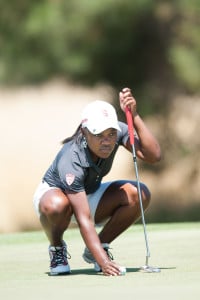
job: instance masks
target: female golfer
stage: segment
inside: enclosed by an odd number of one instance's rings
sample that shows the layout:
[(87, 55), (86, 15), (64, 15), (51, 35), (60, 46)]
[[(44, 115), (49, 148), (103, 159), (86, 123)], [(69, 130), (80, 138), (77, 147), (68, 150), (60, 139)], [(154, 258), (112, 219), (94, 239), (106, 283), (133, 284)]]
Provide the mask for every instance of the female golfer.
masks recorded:
[[(76, 220), (86, 247), (83, 254), (83, 259), (89, 263), (93, 263), (96, 271), (102, 271), (104, 275), (120, 275), (120, 266), (113, 259), (109, 251), (109, 244), (137, 220), (140, 216), (140, 208), (136, 186), (136, 182), (128, 180), (119, 180), (102, 183), (102, 179), (110, 170), (118, 147), (122, 146), (132, 153), (132, 147), (129, 141), (128, 127), (125, 123), (118, 121), (115, 109), (111, 104), (103, 101), (95, 101), (88, 104), (83, 111), (79, 126), (74, 134), (63, 141), (63, 146), (46, 172), (34, 195), (34, 205), (43, 228), (49, 240), (50, 270), (50, 275), (57, 275), (70, 273), (70, 267), (68, 261), (67, 245), (62, 238), (71, 221)], [(124, 113), (127, 106), (133, 115), (134, 125), (136, 133), (135, 140), (135, 146), (137, 157), (149, 163), (154, 163), (160, 160), (161, 153), (159, 144), (137, 112), (136, 107), (136, 102), (129, 88), (124, 88), (119, 94), (119, 104)], [(141, 183), (142, 198), (144, 209), (149, 205), (150, 193), (147, 187)], [(95, 229), (95, 225), (102, 225), (102, 229), (98, 235)]]

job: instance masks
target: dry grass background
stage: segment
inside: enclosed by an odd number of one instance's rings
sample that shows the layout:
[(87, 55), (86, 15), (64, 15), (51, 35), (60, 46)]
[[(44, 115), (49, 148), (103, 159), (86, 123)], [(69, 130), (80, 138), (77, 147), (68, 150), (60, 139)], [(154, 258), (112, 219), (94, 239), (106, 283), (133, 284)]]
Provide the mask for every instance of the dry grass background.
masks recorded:
[[(0, 233), (41, 228), (33, 209), (32, 200), (33, 193), (43, 174), (60, 148), (60, 141), (73, 133), (79, 123), (81, 111), (85, 104), (96, 99), (103, 99), (109, 102), (112, 97), (112, 88), (104, 86), (98, 86), (92, 89), (79, 86), (72, 86), (59, 81), (55, 81), (39, 86), (29, 86), (9, 89), (5, 88), (0, 88), (0, 117), (1, 139), (0, 162), (1, 167), (0, 178), (0, 203), (1, 207), (0, 214)], [(200, 163), (198, 152), (200, 144), (199, 135), (200, 110), (199, 99), (192, 100), (185, 98), (180, 102), (178, 98), (175, 102), (167, 119), (159, 118), (146, 120), (152, 130), (165, 147), (165, 161), (167, 161), (165, 172), (154, 172), (140, 169), (140, 178), (149, 185), (153, 195), (157, 195), (153, 204), (153, 210), (160, 198), (167, 198), (176, 204), (178, 201), (187, 206), (187, 198), (192, 195), (194, 201), (199, 204), (200, 173), (199, 169)], [(127, 178), (133, 178), (132, 156), (120, 150), (115, 160), (114, 166), (110, 174), (104, 179)], [(176, 164), (172, 158), (175, 154), (177, 141), (188, 147), (193, 152), (192, 159), (186, 155), (184, 159), (179, 160), (177, 155)]]

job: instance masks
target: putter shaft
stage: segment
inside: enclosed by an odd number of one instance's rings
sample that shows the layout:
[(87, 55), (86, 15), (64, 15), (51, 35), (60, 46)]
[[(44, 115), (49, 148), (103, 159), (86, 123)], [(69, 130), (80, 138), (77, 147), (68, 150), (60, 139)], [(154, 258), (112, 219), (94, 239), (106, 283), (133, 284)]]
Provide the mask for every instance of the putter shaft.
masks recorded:
[(127, 106), (126, 108), (126, 115), (128, 127), (129, 135), (130, 139), (130, 143), (132, 146), (132, 150), (134, 166), (136, 178), (138, 195), (141, 213), (143, 227), (145, 240), (146, 248), (146, 264), (142, 267), (140, 269), (141, 271), (150, 273), (155, 272), (157, 273), (160, 272), (160, 269), (156, 267), (150, 267), (148, 264), (148, 260), (150, 256), (150, 252), (149, 247), (147, 236), (146, 225), (144, 216), (144, 212), (142, 200), (140, 184), (139, 175), (138, 173), (137, 160), (134, 143), (134, 131), (133, 120), (131, 112), (129, 108)]
[(133, 158), (135, 171), (137, 186), (139, 201), (141, 212), (142, 221), (143, 225), (144, 234), (145, 238), (146, 250), (146, 265), (148, 265), (148, 259), (150, 256), (150, 251), (147, 237), (146, 226), (144, 215), (144, 211), (142, 201), (141, 191), (139, 177), (137, 164), (137, 160), (135, 150), (134, 144), (133, 143), (132, 148)]

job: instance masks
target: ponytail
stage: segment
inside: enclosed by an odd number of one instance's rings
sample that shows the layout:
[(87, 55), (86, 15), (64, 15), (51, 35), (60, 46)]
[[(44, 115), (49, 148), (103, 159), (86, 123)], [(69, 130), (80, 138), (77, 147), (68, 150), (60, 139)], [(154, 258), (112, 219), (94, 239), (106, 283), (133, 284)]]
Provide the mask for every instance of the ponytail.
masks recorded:
[(80, 124), (73, 135), (64, 139), (61, 143), (64, 144), (74, 139), (75, 140), (77, 140), (80, 135), (81, 131), (81, 124)]

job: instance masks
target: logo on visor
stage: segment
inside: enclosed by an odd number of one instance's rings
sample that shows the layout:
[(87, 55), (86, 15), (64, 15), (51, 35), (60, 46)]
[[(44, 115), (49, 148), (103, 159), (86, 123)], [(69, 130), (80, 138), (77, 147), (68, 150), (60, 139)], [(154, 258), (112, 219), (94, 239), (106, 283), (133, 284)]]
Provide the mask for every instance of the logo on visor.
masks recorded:
[(102, 113), (104, 116), (104, 117), (108, 117), (109, 115), (107, 110), (105, 108), (104, 110), (103, 108)]
[(68, 185), (71, 185), (74, 181), (75, 177), (76, 176), (70, 173), (68, 174), (66, 174), (66, 181)]

